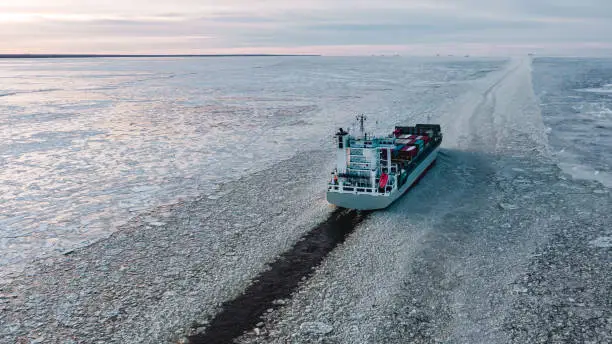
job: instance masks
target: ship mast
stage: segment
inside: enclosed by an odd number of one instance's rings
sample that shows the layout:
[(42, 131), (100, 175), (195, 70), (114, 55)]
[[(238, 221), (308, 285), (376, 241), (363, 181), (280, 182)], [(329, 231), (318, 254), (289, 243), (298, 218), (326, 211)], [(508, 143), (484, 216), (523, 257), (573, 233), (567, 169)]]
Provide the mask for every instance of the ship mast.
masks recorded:
[(361, 134), (365, 139), (365, 135), (364, 122), (367, 118), (365, 115), (361, 114), (361, 115), (356, 116), (356, 120), (358, 121), (360, 125), (360, 130)]

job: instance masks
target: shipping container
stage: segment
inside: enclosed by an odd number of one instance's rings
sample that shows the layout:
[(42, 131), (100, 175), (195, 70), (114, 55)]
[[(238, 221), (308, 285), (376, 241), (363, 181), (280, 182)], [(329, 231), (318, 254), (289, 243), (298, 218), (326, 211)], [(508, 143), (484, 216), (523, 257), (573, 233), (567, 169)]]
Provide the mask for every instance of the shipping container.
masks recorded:
[(406, 154), (412, 157), (416, 156), (418, 152), (418, 150), (416, 146), (406, 146), (401, 150), (402, 154)]
[(410, 139), (399, 139), (394, 142), (397, 144), (405, 145), (414, 143), (414, 140)]

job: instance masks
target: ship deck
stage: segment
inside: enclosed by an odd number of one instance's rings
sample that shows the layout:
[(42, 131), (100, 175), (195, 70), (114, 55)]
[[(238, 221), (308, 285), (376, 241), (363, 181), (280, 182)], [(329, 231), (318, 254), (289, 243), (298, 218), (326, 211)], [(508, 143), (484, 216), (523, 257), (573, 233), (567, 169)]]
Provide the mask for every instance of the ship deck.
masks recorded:
[[(341, 193), (347, 193), (367, 195), (376, 197), (381, 196), (389, 196), (391, 192), (378, 193), (377, 188), (352, 185), (350, 186), (343, 186), (341, 190), (339, 185), (334, 185), (330, 184), (328, 188), (328, 192)], [(418, 154), (406, 167), (406, 176), (411, 175), (415, 169), (419, 167), (422, 162), (436, 149), (441, 145), (441, 139), (430, 142), (423, 151)], [(398, 185), (398, 189), (402, 187), (407, 180), (399, 181)]]

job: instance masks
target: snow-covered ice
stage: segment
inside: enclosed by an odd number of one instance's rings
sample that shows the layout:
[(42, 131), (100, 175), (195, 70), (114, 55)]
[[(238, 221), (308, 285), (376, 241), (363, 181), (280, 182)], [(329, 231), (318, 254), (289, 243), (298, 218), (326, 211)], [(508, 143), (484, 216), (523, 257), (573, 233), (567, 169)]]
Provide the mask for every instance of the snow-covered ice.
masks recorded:
[[(389, 209), (371, 214), (300, 286), (290, 299), (279, 301), (251, 332), (239, 339), (244, 343), (388, 343), (423, 342), (497, 343), (609, 341), (610, 249), (602, 247), (612, 222), (610, 189), (593, 178), (572, 180), (559, 166), (565, 162), (581, 164), (606, 174), (609, 161), (606, 115), (590, 117), (595, 141), (579, 123), (601, 106), (609, 108), (601, 99), (567, 98), (601, 93), (558, 90), (557, 69), (572, 70), (564, 61), (392, 58), (309, 58), (89, 60), (56, 60), (33, 66), (25, 62), (15, 63), (0, 86), (3, 143), (0, 147), (0, 241), (4, 276), (0, 283), (0, 344), (31, 340), (121, 343), (174, 343), (195, 331), (205, 331), (223, 303), (236, 297), (282, 253), (334, 210), (324, 199), (324, 184), (332, 162), (330, 133), (354, 119), (354, 113), (367, 113), (383, 132), (398, 124), (432, 121), (442, 124), (445, 137), (437, 164), (418, 185)], [(565, 108), (581, 114), (557, 113), (558, 97), (570, 100)], [(573, 155), (564, 157), (557, 153), (563, 149)], [(573, 137), (572, 126), (583, 133)]]
[[(126, 220), (148, 209), (205, 194), (214, 199), (221, 197), (216, 190), (217, 185), (231, 182), (302, 152), (328, 147), (333, 129), (350, 123), (356, 113), (366, 112), (384, 130), (407, 119), (424, 119), (436, 106), (460, 93), (461, 82), (484, 69), (496, 68), (495, 60), (456, 64), (416, 59), (389, 60), (373, 64), (367, 59), (305, 58), (195, 59), (114, 59), (37, 61), (36, 65), (26, 61), (2, 61), (0, 120), (0, 275), (34, 259), (43, 258), (89, 244), (110, 235)], [(422, 82), (440, 84), (436, 87), (422, 86)]]

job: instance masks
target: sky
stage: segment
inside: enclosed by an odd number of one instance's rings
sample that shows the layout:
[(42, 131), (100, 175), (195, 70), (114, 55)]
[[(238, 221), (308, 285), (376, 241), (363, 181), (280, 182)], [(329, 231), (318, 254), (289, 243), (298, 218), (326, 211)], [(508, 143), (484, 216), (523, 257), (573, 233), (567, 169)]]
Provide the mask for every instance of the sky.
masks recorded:
[(141, 0), (0, 0), (0, 53), (193, 54), (240, 54), (244, 53), (350, 55), (393, 54), (407, 55), (464, 54), (487, 56), (504, 56), (531, 53), (550, 56), (612, 56), (612, 0), (314, 0), (175, 0), (169, 1)]

